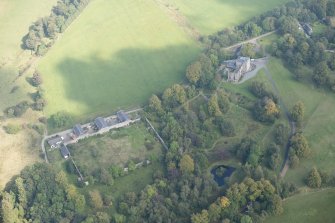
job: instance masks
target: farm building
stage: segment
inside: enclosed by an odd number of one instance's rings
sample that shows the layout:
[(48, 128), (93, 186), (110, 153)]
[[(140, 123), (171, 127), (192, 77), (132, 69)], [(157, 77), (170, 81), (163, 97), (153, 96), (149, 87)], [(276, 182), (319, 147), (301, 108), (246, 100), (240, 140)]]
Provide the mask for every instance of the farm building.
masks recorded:
[(105, 119), (101, 117), (97, 117), (99, 118), (96, 118), (94, 122), (98, 129), (99, 130), (103, 129), (104, 128), (108, 127), (107, 123)]
[(117, 117), (119, 122), (122, 123), (120, 122), (125, 122), (130, 120), (128, 114), (127, 115), (124, 111), (120, 111), (118, 112), (117, 113)]
[(61, 155), (64, 157), (62, 158), (68, 159), (70, 155), (70, 153), (67, 147), (65, 146), (67, 145), (62, 144), (60, 149)]
[(51, 148), (55, 148), (59, 147), (59, 146), (63, 141), (63, 137), (57, 136), (52, 138), (51, 138), (47, 141)]
[(228, 76), (227, 81), (234, 82), (238, 82), (243, 76), (243, 75), (251, 70), (251, 59), (248, 57), (239, 57), (238, 59), (234, 60), (232, 60), (224, 61), (223, 65), (225, 69), (228, 73)]
[(74, 126), (73, 129), (73, 133), (78, 137), (84, 134), (84, 130), (82, 128), (80, 124), (78, 124)]

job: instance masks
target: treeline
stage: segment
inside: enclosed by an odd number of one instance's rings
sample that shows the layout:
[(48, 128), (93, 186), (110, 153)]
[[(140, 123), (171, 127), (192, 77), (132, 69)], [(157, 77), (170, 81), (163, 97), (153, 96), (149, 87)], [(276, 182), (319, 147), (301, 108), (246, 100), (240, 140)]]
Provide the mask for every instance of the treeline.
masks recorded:
[(297, 30), (297, 24), (291, 24), (288, 20), (292, 17), (303, 23), (310, 23), (319, 20), (326, 19), (327, 16), (335, 16), (335, 4), (333, 0), (297, 0), (288, 3), (282, 6), (278, 7), (263, 14), (255, 17), (243, 24), (230, 29), (225, 29), (211, 36), (203, 38), (203, 42), (207, 44), (209, 49), (216, 49), (229, 46), (247, 39), (258, 36), (265, 33), (279, 29), (281, 33), (289, 29)]
[(32, 222), (70, 222), (71, 219), (80, 218), (77, 213), (82, 211), (86, 204), (85, 197), (79, 194), (75, 186), (70, 184), (69, 183), (64, 172), (57, 173), (52, 166), (45, 164), (35, 164), (34, 166), (26, 168), (21, 172), (20, 176), (16, 178), (14, 182), (11, 182), (1, 194), (1, 218), (2, 222), (7, 223)]
[(42, 18), (38, 20), (29, 28), (29, 32), (23, 39), (23, 44), (24, 48), (33, 51), (37, 55), (44, 55), (47, 51), (53, 44), (58, 34), (63, 32), (79, 14), (83, 10), (90, 0), (59, 0), (56, 6), (54, 6), (50, 15), (46, 17)]

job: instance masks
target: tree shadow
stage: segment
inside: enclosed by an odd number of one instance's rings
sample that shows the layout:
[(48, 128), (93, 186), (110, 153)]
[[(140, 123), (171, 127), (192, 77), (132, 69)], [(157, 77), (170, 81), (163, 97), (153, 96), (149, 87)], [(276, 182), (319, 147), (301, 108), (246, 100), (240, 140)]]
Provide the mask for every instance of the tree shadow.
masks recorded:
[[(175, 83), (183, 80), (187, 65), (198, 56), (199, 48), (191, 45), (176, 45), (154, 50), (134, 48), (120, 50), (120, 51), (108, 58), (102, 58), (95, 54), (85, 60), (74, 58), (64, 58), (57, 66), (57, 75), (61, 75), (64, 84), (54, 83), (58, 87), (64, 92), (68, 100), (85, 105), (87, 114), (109, 114), (119, 108), (126, 109), (135, 106), (140, 106), (144, 104), (151, 95), (151, 94), (161, 92), (167, 87)], [(68, 110), (61, 105), (62, 99), (60, 103), (56, 105), (59, 110)], [(51, 100), (50, 103), (55, 103)]]

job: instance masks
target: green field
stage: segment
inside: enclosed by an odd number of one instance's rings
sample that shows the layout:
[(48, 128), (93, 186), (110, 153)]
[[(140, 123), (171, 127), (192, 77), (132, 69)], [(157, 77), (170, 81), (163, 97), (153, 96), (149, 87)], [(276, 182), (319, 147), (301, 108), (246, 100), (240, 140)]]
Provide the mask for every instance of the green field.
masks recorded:
[(0, 0), (0, 29), (1, 33), (0, 38), (0, 58), (2, 63), (5, 60), (12, 59), (19, 54), (22, 50), (20, 47), (23, 36), (27, 34), (29, 29), (29, 26), (40, 17), (45, 16), (49, 14), (52, 6), (56, 4), (57, 0), (32, 0), (28, 1), (24, 0)]
[(251, 18), (287, 2), (290, 0), (205, 0), (165, 0), (166, 4), (172, 5), (182, 13), (193, 26), (203, 34), (208, 35), (216, 32), (221, 29), (231, 27), (247, 21)]
[(271, 217), (264, 222), (269, 223), (315, 223), (317, 222), (330, 223), (334, 222), (335, 216), (335, 201), (335, 189), (333, 188), (331, 189), (327, 189), (322, 191), (306, 193), (297, 195), (292, 197), (288, 199), (283, 202), (284, 209), (284, 213), (279, 216)]
[(160, 92), (166, 87), (183, 79), (186, 66), (195, 58), (200, 51), (200, 47), (166, 16), (162, 10), (151, 0), (140, 1), (134, 0), (113, 1), (103, 0), (97, 0), (91, 2), (77, 19), (73, 23), (42, 60), (39, 66), (45, 81), (46, 97), (49, 103), (45, 111), (48, 116), (60, 110), (65, 110), (79, 119), (90, 117), (99, 114), (109, 114), (120, 107), (125, 108), (141, 105), (154, 93)]
[(334, 93), (324, 91), (324, 90), (315, 88), (309, 79), (311, 73), (306, 67), (306, 77), (304, 81), (300, 82), (294, 80), (293, 74), (285, 68), (280, 60), (276, 59), (272, 59), (269, 65), (269, 70), (270, 70), (278, 88), (281, 96), (289, 110), (297, 101), (302, 101), (305, 106), (305, 117), (303, 123), (303, 131), (309, 142), (312, 152), (309, 158), (301, 161), (299, 167), (291, 169), (287, 172), (286, 179), (296, 183), (300, 186), (304, 185), (304, 179), (313, 166), (315, 166), (324, 171), (334, 171), (335, 145), (335, 141), (334, 137), (335, 133), (335, 100)]

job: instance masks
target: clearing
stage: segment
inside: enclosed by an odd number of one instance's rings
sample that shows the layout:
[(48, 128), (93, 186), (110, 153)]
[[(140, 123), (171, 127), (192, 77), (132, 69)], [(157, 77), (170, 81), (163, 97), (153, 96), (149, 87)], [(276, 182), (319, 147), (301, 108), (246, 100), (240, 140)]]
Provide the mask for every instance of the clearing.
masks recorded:
[(315, 88), (309, 79), (311, 72), (310, 70), (306, 68), (306, 79), (299, 82), (295, 80), (293, 74), (283, 66), (281, 60), (277, 59), (271, 59), (268, 67), (272, 74), (277, 86), (282, 99), (289, 109), (298, 101), (302, 101), (305, 106), (305, 115), (303, 123), (303, 131), (310, 145), (312, 152), (309, 158), (302, 160), (297, 168), (289, 170), (286, 175), (286, 179), (295, 183), (299, 186), (304, 186), (304, 179), (313, 166), (315, 166), (324, 171), (329, 171), (333, 170), (333, 162), (335, 155), (335, 142), (334, 138), (335, 130), (335, 102), (334, 93), (328, 92), (322, 89)]
[(283, 215), (270, 217), (266, 222), (267, 223), (297, 222), (311, 223), (320, 222), (334, 222), (335, 214), (334, 212), (335, 208), (335, 189), (332, 188), (319, 191), (300, 194), (294, 196), (287, 199), (283, 202), (284, 206), (284, 211)]
[(39, 68), (43, 75), (46, 98), (49, 102), (45, 111), (47, 116), (62, 110), (66, 111), (73, 115), (76, 121), (99, 115), (109, 114), (121, 107), (125, 109), (143, 104), (154, 93), (160, 92), (166, 87), (183, 79), (186, 67), (201, 52), (198, 43), (189, 36), (173, 22), (169, 18), (152, 0), (139, 1), (131, 0), (117, 1), (97, 0), (91, 2), (60, 38), (48, 53), (41, 61)]
[(290, 0), (205, 0), (165, 0), (166, 7), (173, 7), (187, 18), (189, 22), (195, 29), (199, 30), (201, 34), (206, 35), (214, 33), (224, 28), (229, 28), (247, 21), (251, 18), (283, 4)]

